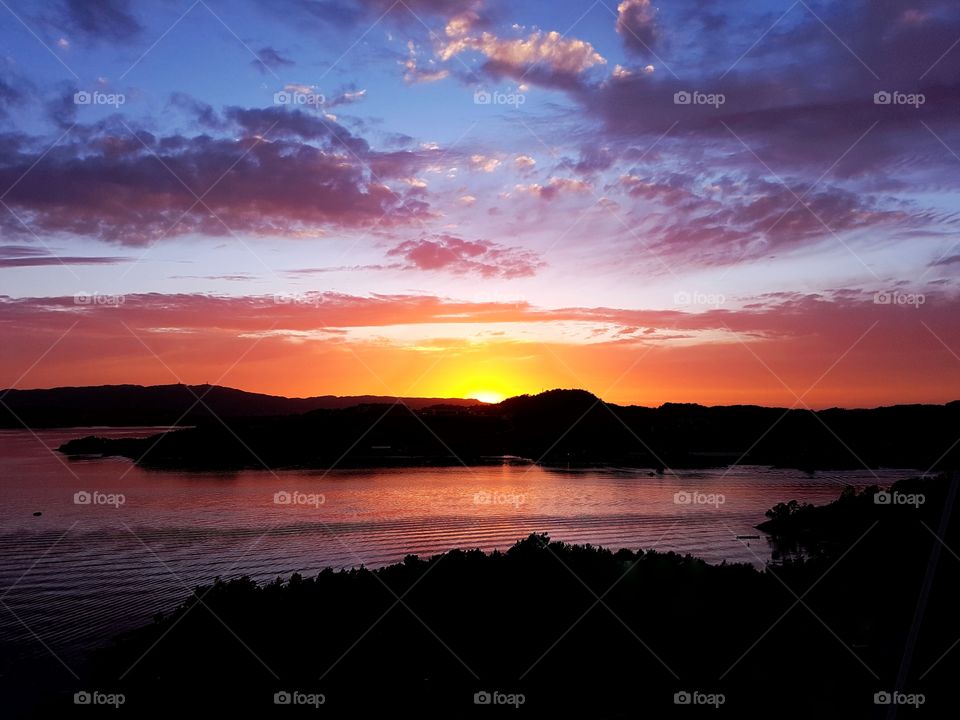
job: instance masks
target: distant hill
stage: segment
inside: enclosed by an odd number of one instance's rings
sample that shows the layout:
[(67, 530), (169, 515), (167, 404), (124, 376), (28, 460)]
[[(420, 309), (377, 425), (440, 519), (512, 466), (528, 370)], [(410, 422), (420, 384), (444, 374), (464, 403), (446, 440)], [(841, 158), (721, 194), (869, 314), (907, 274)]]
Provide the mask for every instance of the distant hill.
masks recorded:
[[(24, 424), (32, 428), (99, 426), (192, 425), (214, 414), (221, 418), (246, 418), (295, 415), (319, 409), (339, 409), (365, 404), (394, 403), (398, 398), (371, 395), (342, 397), (330, 395), (302, 398), (291, 398), (248, 392), (223, 386), (171, 384), (151, 386), (129, 385), (115, 385), (22, 390), (14, 389), (0, 391), (0, 428), (22, 428)], [(471, 399), (425, 398), (401, 398), (404, 404), (414, 409), (438, 405), (465, 407), (479, 405), (479, 401)]]
[(323, 407), (298, 415), (264, 414), (226, 417), (226, 425), (201, 417), (194, 428), (170, 433), (160, 441), (149, 439), (106, 440), (98, 438), (75, 439), (60, 448), (68, 455), (107, 454), (127, 456), (147, 466), (175, 468), (305, 467), (406, 465), (479, 464), (501, 456), (515, 456), (555, 466), (601, 465), (646, 468), (716, 467), (738, 462), (808, 469), (882, 467), (954, 469), (960, 467), (960, 404), (891, 406), (865, 410), (832, 409), (817, 411), (749, 406), (709, 407), (692, 404), (666, 404), (658, 408), (612, 405), (583, 390), (552, 390), (538, 395), (509, 398), (498, 404), (442, 403), (407, 407), (370, 403), (338, 408)]

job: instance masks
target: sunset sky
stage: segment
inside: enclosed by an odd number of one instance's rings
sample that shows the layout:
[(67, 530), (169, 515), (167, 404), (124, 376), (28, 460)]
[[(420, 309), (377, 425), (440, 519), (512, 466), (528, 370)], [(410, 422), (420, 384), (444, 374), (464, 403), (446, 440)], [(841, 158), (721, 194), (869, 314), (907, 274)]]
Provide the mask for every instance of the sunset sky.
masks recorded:
[(735, 1), (497, 0), (2, 0), (0, 15), (0, 387), (207, 382), (284, 395), (367, 394), (499, 397), (557, 387), (582, 387), (614, 402), (853, 406), (960, 400), (960, 15), (955, 0)]

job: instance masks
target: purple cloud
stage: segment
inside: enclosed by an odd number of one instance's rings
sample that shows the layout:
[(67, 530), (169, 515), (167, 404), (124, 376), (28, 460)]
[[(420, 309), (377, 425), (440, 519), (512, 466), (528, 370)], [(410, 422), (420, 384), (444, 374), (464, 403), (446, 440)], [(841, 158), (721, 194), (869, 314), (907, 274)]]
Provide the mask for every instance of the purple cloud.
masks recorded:
[(483, 277), (515, 278), (532, 276), (544, 264), (536, 254), (526, 250), (500, 245), (486, 240), (470, 241), (450, 235), (438, 235), (432, 237), (406, 241), (389, 250), (387, 256), (404, 258), (410, 266), (425, 270), (442, 270), (459, 274), (477, 274)]
[[(329, 225), (338, 227), (391, 226), (431, 217), (428, 201), (404, 188), (394, 192), (385, 182), (414, 175), (419, 167), (429, 163), (433, 150), (377, 152), (366, 141), (330, 119), (282, 108), (252, 109), (228, 108), (222, 116), (213, 114), (206, 119), (230, 131), (224, 137), (136, 134), (106, 121), (102, 125), (79, 127), (64, 143), (49, 151), (42, 162), (27, 172), (35, 162), (34, 146), (23, 138), (0, 144), (0, 186), (11, 188), (4, 201), (23, 219), (41, 232), (81, 234), (127, 245), (142, 245), (164, 237), (195, 233), (214, 235), (242, 232), (266, 235), (288, 235)], [(23, 234), (24, 228), (9, 215), (0, 220), (10, 234)], [(200, 121), (208, 114), (201, 107)]]

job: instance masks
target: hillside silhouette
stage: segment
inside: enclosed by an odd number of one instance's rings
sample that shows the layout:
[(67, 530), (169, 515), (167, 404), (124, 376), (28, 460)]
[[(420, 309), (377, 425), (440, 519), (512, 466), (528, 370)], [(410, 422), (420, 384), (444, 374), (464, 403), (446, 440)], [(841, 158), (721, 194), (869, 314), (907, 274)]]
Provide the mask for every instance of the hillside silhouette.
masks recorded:
[[(394, 402), (397, 398), (371, 395), (338, 397), (331, 395), (302, 398), (291, 398), (248, 392), (223, 386), (171, 384), (154, 386), (118, 385), (21, 390), (13, 389), (0, 391), (0, 428), (21, 428), (25, 425), (31, 428), (98, 426), (157, 426), (192, 425), (215, 416), (229, 418), (277, 416), (299, 414), (313, 410), (352, 407), (360, 404)], [(417, 398), (401, 398), (402, 402), (415, 409), (441, 403), (458, 406), (477, 405), (480, 401), (468, 399)]]
[(402, 403), (367, 403), (339, 409), (322, 408), (296, 415), (253, 417), (196, 416), (193, 427), (145, 439), (108, 440), (92, 436), (67, 442), (59, 449), (67, 455), (120, 455), (149, 467), (212, 469), (354, 466), (481, 464), (510, 455), (553, 466), (615, 465), (661, 470), (665, 467), (716, 467), (735, 462), (810, 469), (877, 467), (948, 469), (959, 467), (960, 451), (954, 444), (960, 433), (960, 401), (942, 405), (905, 405), (863, 410), (830, 409), (819, 411), (742, 406), (708, 407), (692, 404), (666, 404), (657, 408), (612, 405), (583, 390), (553, 390), (532, 396), (518, 396), (494, 405), (445, 403), (417, 407)]

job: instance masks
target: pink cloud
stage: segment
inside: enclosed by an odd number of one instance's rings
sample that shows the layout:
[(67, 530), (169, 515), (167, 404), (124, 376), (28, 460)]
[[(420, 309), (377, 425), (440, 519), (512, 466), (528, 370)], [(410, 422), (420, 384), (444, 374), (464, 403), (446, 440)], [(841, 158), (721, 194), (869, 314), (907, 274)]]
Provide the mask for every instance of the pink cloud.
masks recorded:
[(520, 184), (515, 186), (515, 190), (519, 192), (528, 193), (547, 201), (555, 199), (562, 193), (586, 193), (590, 192), (591, 188), (590, 184), (586, 181), (575, 179), (558, 177), (554, 177), (549, 180), (545, 186), (538, 183), (524, 185)]
[(460, 274), (477, 274), (483, 277), (493, 277), (512, 278), (532, 276), (544, 264), (536, 254), (522, 249), (507, 247), (485, 240), (469, 241), (449, 235), (441, 235), (435, 237), (403, 242), (389, 251), (387, 255), (402, 258), (415, 267), (424, 270), (443, 270)]
[(466, 13), (454, 17), (448, 22), (445, 31), (448, 40), (438, 49), (438, 56), (445, 61), (467, 51), (477, 52), (487, 57), (486, 71), (496, 76), (505, 76), (553, 86), (570, 86), (579, 82), (578, 77), (594, 66), (606, 64), (606, 60), (589, 42), (575, 38), (568, 38), (555, 31), (545, 32), (538, 30), (523, 38), (502, 38), (490, 32), (474, 33), (477, 17), (476, 13)]
[(660, 35), (660, 30), (656, 23), (656, 10), (651, 4), (651, 0), (623, 0), (617, 7), (618, 14), (616, 24), (616, 30), (622, 37), (627, 48), (647, 57), (653, 53), (652, 49), (658, 42)]

